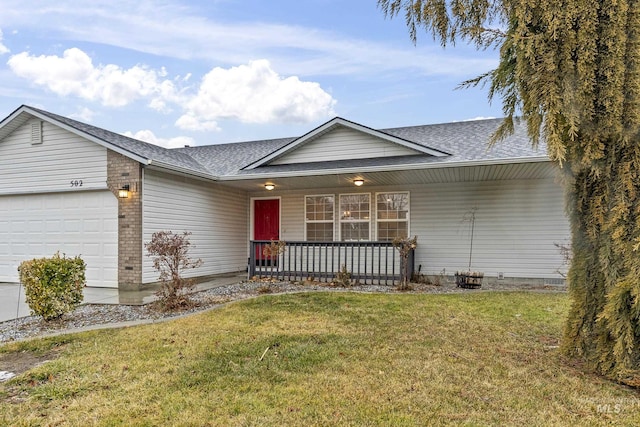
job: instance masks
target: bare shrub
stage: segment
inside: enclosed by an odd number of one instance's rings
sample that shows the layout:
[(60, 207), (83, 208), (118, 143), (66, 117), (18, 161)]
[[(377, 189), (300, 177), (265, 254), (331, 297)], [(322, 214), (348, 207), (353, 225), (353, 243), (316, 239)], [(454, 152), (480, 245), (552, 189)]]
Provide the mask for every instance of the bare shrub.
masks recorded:
[(171, 231), (158, 231), (153, 234), (150, 242), (144, 244), (149, 255), (153, 257), (153, 266), (159, 272), (160, 288), (155, 294), (160, 298), (159, 302), (164, 310), (174, 310), (191, 306), (192, 302), (188, 295), (194, 285), (193, 280), (183, 278), (182, 274), (185, 270), (199, 267), (204, 262), (200, 259), (194, 260), (189, 257), (189, 249), (191, 245), (188, 237), (192, 234), (186, 231), (181, 234), (175, 234)]
[(401, 263), (401, 278), (400, 282), (397, 286), (398, 290), (413, 290), (409, 283), (410, 282), (408, 261), (409, 255), (417, 246), (417, 235), (412, 238), (406, 237), (398, 237), (393, 240), (392, 245), (399, 251)]
[(563, 260), (562, 265), (563, 267), (556, 269), (556, 272), (566, 279), (566, 273), (562, 271), (562, 268), (570, 265), (572, 260), (573, 254), (571, 243), (558, 243), (554, 242), (554, 246), (557, 248), (561, 255)]
[(339, 271), (336, 275), (332, 282), (333, 285), (342, 287), (346, 288), (352, 286), (351, 273), (347, 269), (346, 265), (344, 263)]

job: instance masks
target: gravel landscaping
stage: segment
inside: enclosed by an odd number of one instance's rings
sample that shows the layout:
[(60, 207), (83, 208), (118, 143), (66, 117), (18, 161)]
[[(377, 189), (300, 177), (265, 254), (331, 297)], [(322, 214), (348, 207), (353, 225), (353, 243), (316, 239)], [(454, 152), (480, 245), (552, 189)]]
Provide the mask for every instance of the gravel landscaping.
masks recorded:
[(124, 326), (139, 323), (160, 321), (215, 308), (229, 302), (253, 297), (264, 294), (318, 291), (343, 292), (418, 293), (442, 293), (475, 292), (502, 290), (566, 291), (565, 286), (542, 286), (484, 285), (478, 290), (460, 289), (450, 282), (440, 286), (417, 284), (412, 284), (413, 290), (400, 292), (393, 286), (371, 285), (357, 285), (346, 288), (342, 288), (323, 283), (312, 283), (296, 284), (284, 282), (273, 283), (248, 281), (214, 288), (192, 294), (194, 305), (191, 309), (174, 312), (162, 312), (153, 304), (140, 306), (124, 305), (84, 304), (60, 319), (47, 322), (36, 316), (28, 316), (0, 323), (0, 343), (25, 339), (33, 337), (64, 333), (80, 329), (94, 329), (108, 327)]

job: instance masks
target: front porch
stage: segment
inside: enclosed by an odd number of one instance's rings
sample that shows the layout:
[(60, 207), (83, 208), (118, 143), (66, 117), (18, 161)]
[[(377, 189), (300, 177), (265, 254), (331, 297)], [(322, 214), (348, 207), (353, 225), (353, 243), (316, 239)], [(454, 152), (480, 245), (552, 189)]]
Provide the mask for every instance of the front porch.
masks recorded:
[(411, 278), (414, 271), (414, 251), (410, 252), (406, 269), (403, 274), (401, 257), (390, 241), (294, 241), (278, 242), (267, 240), (251, 240), (250, 245), (250, 252), (248, 272), (248, 278), (266, 278), (278, 280), (294, 281), (310, 279), (319, 281), (330, 282), (346, 271), (350, 276), (350, 280), (362, 284), (376, 284), (393, 285), (401, 281), (404, 277)]
[[(477, 211), (472, 264), (473, 270), (485, 272), (485, 281), (494, 280), (529, 283), (532, 279), (546, 281), (558, 278), (562, 262), (554, 243), (566, 237), (566, 221), (561, 207), (562, 191), (553, 180), (554, 169), (546, 164), (514, 164), (445, 169), (441, 171), (422, 169), (401, 172), (337, 173), (327, 175), (278, 178), (255, 178), (224, 183), (230, 187), (246, 191), (246, 239), (237, 239), (234, 249), (241, 257), (242, 266), (247, 268), (249, 278), (269, 278), (286, 281), (314, 280), (324, 282), (332, 282), (344, 268), (354, 282), (392, 286), (401, 280), (400, 255), (391, 242), (398, 236), (417, 236), (417, 246), (409, 263), (409, 277), (416, 271), (428, 277), (439, 276), (453, 277), (454, 272), (469, 268), (471, 226), (464, 216), (472, 209)], [(283, 253), (263, 253), (272, 243), (285, 242)], [(196, 242), (196, 247), (205, 246), (206, 242)]]

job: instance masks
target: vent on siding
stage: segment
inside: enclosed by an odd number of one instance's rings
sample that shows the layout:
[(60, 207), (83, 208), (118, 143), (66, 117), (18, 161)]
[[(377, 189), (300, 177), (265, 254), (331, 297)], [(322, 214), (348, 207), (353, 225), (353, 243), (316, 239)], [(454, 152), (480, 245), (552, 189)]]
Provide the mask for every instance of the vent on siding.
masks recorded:
[(40, 121), (36, 121), (31, 124), (31, 144), (33, 145), (38, 144), (42, 144), (43, 141), (42, 136), (42, 122)]

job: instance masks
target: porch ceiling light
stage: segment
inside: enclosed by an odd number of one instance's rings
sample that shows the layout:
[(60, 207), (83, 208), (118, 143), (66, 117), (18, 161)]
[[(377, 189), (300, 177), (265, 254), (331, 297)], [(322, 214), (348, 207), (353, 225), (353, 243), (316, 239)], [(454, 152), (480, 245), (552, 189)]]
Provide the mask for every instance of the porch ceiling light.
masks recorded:
[(364, 180), (360, 178), (358, 178), (353, 181), (354, 185), (358, 186), (359, 187), (363, 185), (364, 184)]
[(273, 190), (275, 189), (275, 185), (271, 183), (268, 183), (264, 185), (265, 189), (269, 191)]
[(129, 184), (124, 184), (118, 191), (118, 197), (122, 199), (128, 198), (130, 195), (130, 188)]

